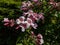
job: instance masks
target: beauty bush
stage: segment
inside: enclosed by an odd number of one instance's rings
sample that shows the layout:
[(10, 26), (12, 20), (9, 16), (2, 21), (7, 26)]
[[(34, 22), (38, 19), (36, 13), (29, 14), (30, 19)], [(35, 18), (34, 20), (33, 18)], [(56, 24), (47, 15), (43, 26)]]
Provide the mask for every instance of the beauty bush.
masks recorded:
[[(15, 29), (18, 30), (20, 27), (22, 32), (23, 32), (29, 28), (32, 28), (37, 29), (38, 26), (36, 22), (39, 22), (37, 21), (42, 20), (43, 22), (44, 18), (43, 13), (39, 12), (41, 13), (37, 13), (32, 10), (33, 5), (34, 6), (31, 2), (32, 1), (24, 1), (23, 3), (22, 1), (22, 5), (20, 9), (20, 10), (24, 11), (23, 12), (22, 16), (21, 16), (15, 20), (13, 19), (3, 18), (5, 19), (1, 22), (4, 22), (4, 26), (13, 27), (16, 25)], [(34, 42), (37, 42), (35, 43), (39, 45), (43, 44), (43, 37), (42, 39), (41, 34), (38, 34), (35, 40), (37, 40)], [(38, 0), (32, 0), (33, 2), (38, 3)], [(31, 6), (32, 6), (32, 7), (31, 8)]]
[[(38, 29), (37, 26), (38, 28), (38, 24), (36, 24), (40, 22), (38, 21), (42, 21), (43, 24), (45, 20), (45, 19), (43, 11), (39, 12), (35, 12), (33, 8), (38, 7), (42, 5), (42, 2), (39, 0), (33, 0), (29, 1), (23, 1), (21, 5), (20, 9), (22, 12), (22, 14), (20, 15), (21, 16), (15, 19), (10, 19), (6, 17), (4, 19), (2, 22), (4, 23), (4, 26), (9, 27), (11, 27), (15, 29), (16, 30), (21, 30), (21, 32), (24, 32), (22, 34), (26, 32), (26, 31), (31, 35), (27, 36), (28, 40), (31, 38), (33, 40), (31, 40), (34, 44), (35, 45), (40, 45), (44, 44), (44, 39), (43, 41), (44, 36), (43, 38), (42, 34), (39, 33), (36, 35), (33, 30), (31, 32), (31, 29), (34, 29), (34, 30)], [(50, 5), (52, 5), (51, 11), (53, 9), (59, 9), (59, 3), (55, 2), (54, 0), (51, 0), (47, 3)], [(21, 43), (24, 45), (29, 45), (25, 43), (26, 44)], [(27, 35), (28, 35), (28, 34), (27, 33)], [(21, 36), (20, 35), (20, 37), (21, 37)], [(19, 40), (20, 40), (20, 39), (19, 38)], [(22, 40), (22, 42), (23, 42), (23, 41)], [(28, 43), (28, 42), (27, 41), (27, 43)]]

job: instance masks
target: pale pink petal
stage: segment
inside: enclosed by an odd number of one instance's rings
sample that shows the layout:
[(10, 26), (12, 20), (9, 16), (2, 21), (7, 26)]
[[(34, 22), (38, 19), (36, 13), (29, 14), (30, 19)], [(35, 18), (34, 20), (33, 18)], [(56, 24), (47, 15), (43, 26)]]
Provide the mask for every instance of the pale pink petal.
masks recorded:
[(9, 24), (9, 23), (5, 23), (4, 26), (10, 25)]
[(31, 26), (35, 29), (37, 29), (37, 24), (33, 24), (32, 22)]
[(23, 33), (24, 31), (25, 33), (25, 28), (22, 26), (20, 26)]
[(41, 45), (45, 42), (44, 41), (43, 39), (40, 39), (40, 43)]
[(8, 18), (4, 18), (3, 22), (9, 22)]
[(32, 22), (33, 21), (29, 18), (27, 18), (27, 22), (31, 24)]
[(22, 22), (18, 19), (16, 19), (16, 23), (19, 24)]
[(19, 29), (20, 27), (21, 26), (17, 26), (16, 29)]
[(21, 22), (25, 20), (25, 18), (26, 17), (22, 16), (20, 17), (19, 18), (19, 19)]

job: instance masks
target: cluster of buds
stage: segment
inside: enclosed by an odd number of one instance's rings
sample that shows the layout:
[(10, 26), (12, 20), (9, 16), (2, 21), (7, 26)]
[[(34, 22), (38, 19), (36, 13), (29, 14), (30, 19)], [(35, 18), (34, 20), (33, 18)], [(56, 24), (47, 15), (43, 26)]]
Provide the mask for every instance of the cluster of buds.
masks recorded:
[(37, 45), (42, 45), (44, 43), (43, 36), (40, 34), (39, 34), (36, 36), (32, 30), (31, 32), (32, 38), (33, 38), (36, 44)]

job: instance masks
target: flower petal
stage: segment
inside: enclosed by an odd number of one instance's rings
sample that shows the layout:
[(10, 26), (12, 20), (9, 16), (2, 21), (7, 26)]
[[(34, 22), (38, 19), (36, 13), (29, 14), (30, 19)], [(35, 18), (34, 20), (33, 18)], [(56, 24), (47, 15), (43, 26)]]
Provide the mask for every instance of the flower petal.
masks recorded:
[(22, 32), (25, 32), (25, 28), (22, 26), (20, 26), (22, 30)]

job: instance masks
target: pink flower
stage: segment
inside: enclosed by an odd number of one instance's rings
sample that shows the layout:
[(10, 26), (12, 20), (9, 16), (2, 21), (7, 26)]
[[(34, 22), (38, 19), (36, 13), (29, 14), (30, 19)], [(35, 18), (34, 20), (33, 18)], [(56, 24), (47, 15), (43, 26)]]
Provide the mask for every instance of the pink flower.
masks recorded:
[(40, 34), (38, 34), (36, 40), (36, 44), (38, 45), (42, 45), (44, 43), (43, 36)]
[(3, 21), (5, 26), (9, 26), (13, 27), (15, 23), (15, 21), (13, 19), (9, 20), (7, 19), (9, 18), (4, 18), (4, 20)]
[(33, 11), (31, 10), (27, 11), (29, 12), (25, 12), (24, 11), (23, 16), (27, 16), (28, 17), (32, 15), (33, 15)]
[(5, 19), (1, 22), (4, 22), (4, 26), (9, 26), (9, 19), (7, 18), (3, 18)]
[(4, 23), (4, 26), (9, 26), (9, 23)]
[(44, 20), (44, 18), (43, 13), (38, 14), (39, 16), (38, 15), (39, 19)]
[(28, 10), (26, 1), (22, 2), (21, 10), (25, 11)]
[(37, 29), (37, 26), (39, 26), (35, 23), (36, 24), (32, 23), (31, 22), (31, 26), (35, 29)]
[(18, 18), (20, 19), (19, 20), (22, 22), (26, 19), (24, 18), (26, 17), (22, 16)]
[(24, 23), (25, 17), (24, 16), (20, 16), (22, 17), (18, 17), (20, 18), (16, 20), (16, 22), (17, 24)]
[(30, 24), (26, 21), (23, 22), (25, 23), (20, 23), (18, 27), (15, 28), (18, 29), (21, 27), (22, 32), (24, 32), (26, 28), (27, 30), (30, 26)]
[(9, 19), (8, 18), (4, 18), (3, 22), (9, 22)]
[(29, 7), (33, 5), (32, 4), (29, 0), (27, 3), (28, 8)]
[(42, 45), (44, 43), (43, 39), (36, 39), (36, 45)]
[(38, 33), (37, 38), (42, 39), (43, 37), (40, 33), (39, 35)]
[(33, 21), (29, 18), (27, 18), (27, 21), (30, 25), (32, 22)]
[(32, 4), (30, 1), (26, 2), (25, 0), (24, 2), (22, 2), (21, 10), (26, 11), (27, 11)]

